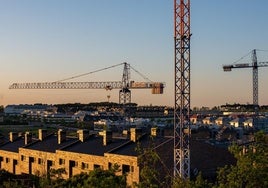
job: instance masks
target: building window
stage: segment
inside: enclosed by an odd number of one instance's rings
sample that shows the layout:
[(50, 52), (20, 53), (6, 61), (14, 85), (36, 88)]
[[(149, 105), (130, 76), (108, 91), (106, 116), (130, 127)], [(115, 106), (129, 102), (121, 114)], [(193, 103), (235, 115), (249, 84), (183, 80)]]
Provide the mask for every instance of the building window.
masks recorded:
[(112, 169), (112, 163), (109, 162), (108, 164), (108, 168), (109, 170)]
[(26, 156), (22, 155), (21, 156), (21, 161), (25, 161), (26, 160)]
[(8, 158), (6, 158), (6, 163), (9, 163), (10, 161), (10, 159)]
[(122, 168), (122, 173), (125, 174), (129, 172), (130, 172), (130, 166), (128, 165), (124, 165), (123, 163)]
[(40, 158), (38, 158), (38, 164), (42, 164), (43, 162), (44, 161)]
[(29, 161), (30, 163), (34, 163), (35, 159), (34, 157), (29, 157)]
[(102, 168), (100, 167), (102, 166), (95, 164), (94, 164), (94, 169)]
[(59, 165), (64, 165), (65, 164), (65, 160), (63, 159), (59, 159)]
[(88, 169), (89, 166), (88, 163), (86, 163), (82, 162), (81, 168), (84, 169)]

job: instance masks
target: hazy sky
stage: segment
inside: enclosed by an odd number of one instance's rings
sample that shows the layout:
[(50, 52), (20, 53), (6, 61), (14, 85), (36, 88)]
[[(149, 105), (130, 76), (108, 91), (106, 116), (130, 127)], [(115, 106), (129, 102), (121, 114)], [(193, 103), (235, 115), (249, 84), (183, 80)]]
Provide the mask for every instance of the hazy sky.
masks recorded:
[[(79, 102), (84, 103), (99, 101), (107, 101), (107, 95), (111, 95), (110, 101), (118, 102), (118, 90), (107, 91), (101, 90), (11, 90), (7, 88), (14, 82), (36, 82), (55, 81), (124, 62), (128, 62), (135, 68), (152, 80), (166, 82), (166, 87), (163, 95), (152, 95), (150, 90), (132, 90), (132, 101), (142, 105), (165, 105), (174, 106), (174, 54), (173, 23), (173, 0), (0, 0), (0, 62), (1, 66), (0, 83), (0, 105), (17, 104), (46, 103), (50, 104)], [(268, 50), (268, 0), (191, 0), (191, 107), (198, 106), (216, 106), (227, 103), (252, 103), (252, 69), (237, 69), (230, 72), (223, 72), (222, 64), (231, 64), (255, 48), (264, 50)], [(89, 75), (72, 81), (121, 81), (123, 66), (98, 73)], [(259, 68), (259, 105), (268, 105), (268, 99), (267, 94), (268, 68)], [(257, 51), (258, 61), (268, 61), (268, 51)], [(132, 70), (131, 79), (137, 81), (145, 81)], [(252, 59), (248, 55), (238, 63), (250, 63)]]

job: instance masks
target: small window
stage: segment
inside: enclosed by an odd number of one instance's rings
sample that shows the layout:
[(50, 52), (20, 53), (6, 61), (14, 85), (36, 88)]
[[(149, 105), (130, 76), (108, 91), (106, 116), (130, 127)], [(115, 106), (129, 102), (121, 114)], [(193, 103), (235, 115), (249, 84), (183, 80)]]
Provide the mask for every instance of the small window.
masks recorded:
[(35, 159), (34, 157), (29, 157), (29, 161), (30, 163), (34, 163)]
[(59, 159), (59, 165), (61, 165), (65, 164), (65, 160), (63, 159)]
[(6, 158), (6, 163), (9, 163), (10, 161), (10, 159), (8, 158)]
[(25, 161), (26, 160), (26, 156), (22, 155), (21, 156), (21, 161)]
[(102, 166), (95, 164), (94, 164), (94, 169), (102, 168), (100, 167)]
[(88, 169), (89, 166), (88, 163), (86, 163), (82, 162), (81, 168), (84, 169)]
[(109, 170), (112, 169), (112, 163), (109, 162), (108, 164), (108, 168)]
[(38, 158), (38, 164), (42, 164), (43, 162), (44, 161), (40, 158)]
[(130, 166), (128, 165), (124, 165), (123, 163), (122, 168), (122, 173), (125, 174), (129, 172), (130, 172)]

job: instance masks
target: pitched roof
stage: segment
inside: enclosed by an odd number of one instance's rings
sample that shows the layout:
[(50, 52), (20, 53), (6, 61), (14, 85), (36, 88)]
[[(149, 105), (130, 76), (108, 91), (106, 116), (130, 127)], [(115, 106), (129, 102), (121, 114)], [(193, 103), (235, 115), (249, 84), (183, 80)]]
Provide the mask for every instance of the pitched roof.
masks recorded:
[(20, 137), (18, 138), (12, 142), (8, 141), (10, 140), (6, 140), (6, 142), (2, 145), (0, 146), (0, 150), (3, 150), (13, 152), (18, 152), (19, 148), (24, 146), (25, 145), (24, 143), (24, 139)]

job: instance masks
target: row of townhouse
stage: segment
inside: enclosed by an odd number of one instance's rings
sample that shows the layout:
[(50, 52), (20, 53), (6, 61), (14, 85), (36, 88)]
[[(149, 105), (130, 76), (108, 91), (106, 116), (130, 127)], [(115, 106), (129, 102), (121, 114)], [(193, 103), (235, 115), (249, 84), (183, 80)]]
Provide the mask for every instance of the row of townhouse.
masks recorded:
[[(39, 129), (38, 134), (38, 138), (34, 138), (32, 134), (28, 132), (21, 134), (10, 132), (8, 140), (0, 138), (0, 169), (4, 169), (15, 174), (31, 174), (38, 175), (47, 174), (50, 169), (57, 169), (64, 168), (67, 173), (62, 176), (66, 179), (82, 172), (86, 173), (94, 169), (99, 168), (105, 170), (110, 169), (113, 165), (117, 164), (120, 170), (117, 175), (126, 174), (127, 184), (131, 186), (135, 183), (139, 183), (140, 179), (141, 165), (138, 157), (142, 154), (140, 150), (137, 150), (137, 146), (143, 149), (150, 147), (156, 151), (159, 157), (160, 161), (155, 164), (154, 168), (159, 174), (164, 180), (168, 175), (172, 176), (173, 172), (174, 162), (173, 156), (174, 152), (173, 143), (173, 137), (166, 134), (162, 134), (160, 130), (156, 128), (151, 128), (150, 133), (138, 128), (132, 128), (126, 132), (126, 136), (113, 135), (111, 131), (103, 131), (98, 134), (91, 133), (86, 130), (77, 130), (77, 137), (68, 137), (66, 131), (60, 129), (56, 132), (50, 134), (47, 130)], [(204, 177), (214, 177), (218, 168), (225, 165), (234, 164), (235, 161), (232, 155), (228, 152), (227, 148), (219, 147), (201, 141), (191, 140), (191, 172), (200, 171)], [(160, 176), (159, 181), (163, 181)]]
[[(149, 134), (143, 134), (140, 129), (132, 128), (128, 137), (113, 137), (111, 131), (104, 131), (99, 134), (89, 134), (89, 131), (85, 130), (77, 130), (77, 137), (70, 137), (66, 136), (66, 131), (60, 129), (55, 133), (48, 134), (47, 130), (39, 129), (38, 138), (33, 138), (32, 133), (26, 132), (23, 136), (11, 131), (8, 140), (0, 142), (0, 169), (4, 169), (15, 174), (30, 174), (39, 175), (46, 174), (51, 169), (65, 168), (67, 174), (63, 174), (64, 179), (83, 172), (88, 172), (94, 169), (99, 168), (106, 170), (110, 168), (115, 164), (119, 165), (121, 170), (117, 174), (119, 175), (126, 174), (128, 185), (132, 185), (134, 182), (139, 183), (139, 177), (140, 169), (138, 162), (138, 154), (136, 150), (138, 140), (144, 148), (148, 143), (149, 138)], [(164, 137), (158, 137), (156, 128), (152, 128), (151, 133), (157, 146), (165, 143), (172, 139)]]
[(191, 116), (190, 120), (192, 124), (214, 125), (222, 126), (224, 126), (222, 125), (234, 127), (236, 128), (240, 127), (245, 128), (252, 128), (254, 123), (253, 120), (257, 124), (257, 128), (266, 132), (268, 132), (268, 117), (264, 116), (260, 116), (259, 118), (254, 120), (253, 118), (252, 117), (240, 116), (242, 117), (228, 116), (222, 116), (218, 117), (214, 116), (208, 116), (204, 118), (200, 118), (196, 115), (192, 115), (194, 116)]

